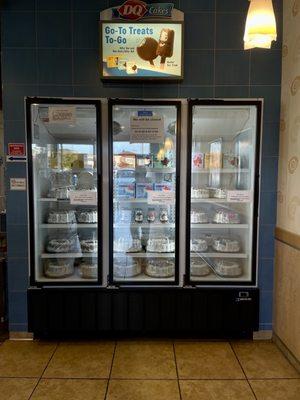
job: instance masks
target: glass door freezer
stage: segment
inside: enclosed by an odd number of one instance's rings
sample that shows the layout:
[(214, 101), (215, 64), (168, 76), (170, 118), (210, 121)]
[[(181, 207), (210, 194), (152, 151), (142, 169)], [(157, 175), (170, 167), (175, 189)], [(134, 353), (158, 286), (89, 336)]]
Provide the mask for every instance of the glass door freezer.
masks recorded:
[(97, 284), (101, 282), (102, 269), (101, 258), (101, 155), (100, 136), (101, 105), (98, 101), (67, 99), (26, 98), (28, 139), (27, 140), (29, 191), (31, 284), (41, 286), (52, 285)]
[(176, 101), (109, 100), (110, 172), (110, 265), (109, 280), (112, 285), (176, 285), (179, 281), (178, 253), (179, 221), (179, 183), (180, 121), (181, 103)]
[(250, 285), (256, 285), (257, 235), (258, 207), (259, 163), (260, 132), (261, 116), (261, 101), (199, 100), (190, 100), (189, 106), (187, 204), (186, 267), (186, 273), (187, 283), (194, 285), (223, 285), (227, 286)]

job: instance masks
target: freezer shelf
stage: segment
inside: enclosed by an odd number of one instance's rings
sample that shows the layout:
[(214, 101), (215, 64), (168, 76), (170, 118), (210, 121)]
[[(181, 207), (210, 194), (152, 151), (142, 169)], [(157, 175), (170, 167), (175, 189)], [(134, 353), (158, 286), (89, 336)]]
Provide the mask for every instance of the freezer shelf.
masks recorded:
[[(70, 199), (63, 199), (51, 198), (45, 197), (47, 198), (40, 198), (39, 201), (42, 202), (65, 202), (69, 203), (70, 201)], [(96, 205), (86, 204), (82, 204), (84, 205), (77, 205), (79, 206), (90, 207), (88, 208), (92, 207), (96, 207)], [(74, 205), (75, 207), (77, 206), (75, 205)]]
[(42, 259), (46, 259), (55, 258), (55, 259), (62, 258), (97, 258), (97, 253), (42, 253), (41, 256)]
[(212, 271), (209, 275), (200, 277), (191, 275), (191, 281), (196, 284), (201, 285), (201, 282), (215, 282), (213, 281), (220, 282), (224, 282), (224, 283), (228, 282), (228, 286), (230, 286), (230, 283), (239, 282), (244, 282), (250, 279), (252, 277), (247, 274), (244, 274), (238, 277), (225, 277), (217, 276)]
[(148, 200), (146, 199), (142, 199), (143, 198), (139, 199), (114, 199), (113, 202), (116, 203), (148, 203)]
[(244, 259), (248, 258), (248, 254), (242, 253), (201, 253), (191, 252), (190, 255), (191, 258), (202, 258), (200, 257), (209, 258), (240, 258)]
[(192, 198), (191, 201), (191, 203), (210, 203), (214, 204), (214, 203), (237, 204), (246, 204), (246, 205), (254, 203), (251, 201), (247, 202), (243, 201), (229, 201), (226, 199), (216, 199), (212, 198), (204, 199), (200, 199)]
[(175, 173), (177, 169), (173, 168), (153, 168), (141, 167), (137, 167), (135, 168), (122, 168), (112, 170), (115, 172), (126, 171), (126, 170), (130, 171), (134, 171), (140, 173), (149, 173), (147, 172), (160, 173), (162, 174), (167, 173)]
[[(216, 203), (220, 203), (243, 204), (250, 204), (254, 203), (252, 201), (248, 202), (243, 201), (237, 202), (239, 201), (229, 201), (225, 199), (216, 199), (212, 198), (204, 199), (200, 199), (192, 198), (191, 201), (193, 203), (212, 203), (212, 204)], [(114, 199), (114, 203), (129, 203), (127, 204), (134, 203), (148, 203), (148, 199)], [(149, 204), (149, 206), (152, 206), (152, 204)]]
[(175, 258), (175, 254), (173, 253), (149, 253), (151, 252), (145, 253), (128, 253), (118, 252), (114, 252), (114, 256), (117, 257), (123, 257), (142, 258)]
[(129, 282), (127, 281), (133, 282), (137, 282), (141, 281), (148, 282), (146, 281), (157, 282), (163, 282), (161, 281), (172, 282), (174, 279), (174, 277), (170, 277), (164, 278), (165, 277), (159, 278), (157, 278), (151, 277), (143, 273), (133, 277), (125, 278), (127, 277), (122, 278), (118, 277), (114, 277), (115, 281), (118, 282)]
[(203, 169), (201, 170), (192, 170), (191, 173), (194, 174), (233, 174), (244, 173), (248, 173), (251, 171), (248, 169)]
[(75, 267), (74, 269), (74, 273), (73, 275), (61, 278), (49, 278), (45, 276), (41, 276), (38, 281), (42, 283), (61, 283), (67, 282), (71, 283), (72, 282), (76, 283), (80, 282), (82, 283), (87, 282), (93, 282), (97, 281), (97, 278), (82, 278), (78, 267)]
[(129, 223), (127, 224), (114, 224), (113, 227), (116, 228), (126, 229), (127, 228), (136, 228), (155, 229), (162, 229), (175, 228), (175, 224), (166, 224), (160, 223), (162, 224), (146, 223)]
[(250, 225), (246, 224), (191, 224), (191, 229), (248, 229)]
[(55, 228), (62, 229), (66, 229), (71, 228), (69, 229), (84, 228), (97, 228), (98, 226), (98, 224), (42, 224), (41, 223), (40, 228), (47, 229), (57, 229)]

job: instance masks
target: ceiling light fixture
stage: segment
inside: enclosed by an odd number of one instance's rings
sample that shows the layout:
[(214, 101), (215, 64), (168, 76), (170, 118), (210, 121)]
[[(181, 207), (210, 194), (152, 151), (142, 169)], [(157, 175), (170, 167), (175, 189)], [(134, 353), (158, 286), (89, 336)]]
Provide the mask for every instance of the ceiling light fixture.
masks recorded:
[(276, 21), (272, 1), (273, 0), (249, 0), (250, 2), (246, 23), (244, 38), (244, 49), (246, 50), (251, 49), (256, 47), (261, 48), (270, 49), (271, 47), (272, 41), (276, 41), (277, 38)]

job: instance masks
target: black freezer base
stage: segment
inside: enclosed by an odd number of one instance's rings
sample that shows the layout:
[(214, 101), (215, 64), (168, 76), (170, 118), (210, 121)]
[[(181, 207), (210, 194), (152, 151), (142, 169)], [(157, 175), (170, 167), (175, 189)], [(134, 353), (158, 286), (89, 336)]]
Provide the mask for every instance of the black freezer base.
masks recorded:
[(34, 333), (35, 337), (100, 337), (128, 337), (132, 336), (189, 337), (208, 339), (237, 338), (252, 338), (253, 331), (258, 330), (259, 302), (259, 290), (251, 288), (159, 288), (30, 288), (28, 292), (28, 307), (29, 331)]

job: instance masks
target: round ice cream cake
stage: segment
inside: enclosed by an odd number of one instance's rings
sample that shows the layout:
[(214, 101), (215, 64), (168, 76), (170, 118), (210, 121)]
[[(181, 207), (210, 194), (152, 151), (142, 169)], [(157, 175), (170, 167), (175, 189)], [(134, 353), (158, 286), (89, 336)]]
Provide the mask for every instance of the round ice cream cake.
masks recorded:
[(191, 261), (191, 275), (194, 276), (206, 276), (210, 274), (211, 270), (209, 266), (206, 262), (199, 258)]
[(208, 199), (210, 197), (209, 192), (209, 190), (205, 188), (196, 188), (192, 187), (191, 190), (191, 198), (198, 199)]
[(166, 278), (174, 276), (175, 272), (175, 264), (173, 260), (166, 259), (154, 258), (153, 259), (149, 258), (146, 262), (145, 272), (148, 276), (156, 278)]
[(239, 224), (240, 222), (240, 217), (238, 213), (232, 210), (230, 210), (220, 209), (216, 211), (213, 217), (213, 222), (219, 224)]
[(226, 199), (227, 197), (227, 191), (224, 189), (218, 188), (213, 190), (213, 197), (219, 199)]
[(78, 211), (77, 214), (77, 219), (78, 223), (97, 223), (98, 219), (98, 214), (96, 210), (85, 210), (83, 211)]
[(71, 190), (72, 191), (74, 191), (74, 186), (70, 186), (72, 187), (53, 188), (49, 190), (48, 197), (51, 198), (55, 198), (61, 200), (65, 199), (69, 199)]
[(126, 278), (133, 277), (140, 274), (141, 272), (141, 265), (139, 261), (128, 258), (116, 258), (118, 259), (114, 259), (114, 276), (118, 278)]
[(217, 252), (232, 253), (239, 252), (240, 250), (240, 245), (239, 241), (234, 239), (228, 238), (217, 238), (213, 240), (213, 249), (217, 251)]
[(238, 277), (243, 274), (242, 268), (240, 264), (237, 260), (232, 260), (223, 259), (216, 261), (215, 269), (216, 273), (222, 276), (227, 277)]
[(84, 239), (80, 240), (81, 249), (83, 253), (94, 253), (98, 251), (98, 240), (96, 239)]
[(59, 224), (76, 223), (76, 218), (75, 211), (71, 210), (67, 211), (51, 211), (48, 216), (47, 222), (51, 224)]
[(174, 252), (175, 250), (175, 241), (165, 236), (160, 236), (162, 237), (156, 237), (150, 238), (148, 239), (146, 249), (147, 247), (147, 252), (152, 252), (165, 253)]
[(46, 277), (53, 278), (63, 278), (72, 275), (74, 272), (74, 260), (66, 259), (53, 259), (49, 260), (46, 260), (45, 264), (44, 265), (44, 273)]
[(52, 253), (67, 253), (76, 252), (80, 251), (78, 235), (74, 235), (73, 237), (62, 239), (52, 239), (48, 241), (46, 248), (47, 252)]
[(207, 241), (204, 239), (201, 238), (197, 239), (191, 239), (190, 244), (190, 251), (193, 252), (203, 252), (207, 251), (208, 247)]
[(81, 263), (80, 266), (81, 277), (85, 279), (96, 279), (98, 274), (98, 267), (97, 263), (89, 262), (90, 261), (85, 261)]
[(208, 216), (206, 212), (202, 210), (192, 210), (191, 213), (191, 223), (194, 224), (208, 223), (209, 221)]
[(133, 238), (121, 237), (119, 238), (114, 240), (114, 251), (117, 252), (122, 252), (135, 253), (140, 252), (144, 249), (142, 249), (141, 239), (137, 238)]

